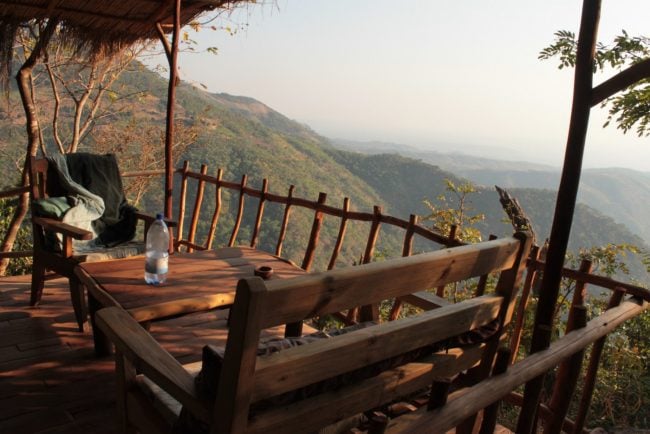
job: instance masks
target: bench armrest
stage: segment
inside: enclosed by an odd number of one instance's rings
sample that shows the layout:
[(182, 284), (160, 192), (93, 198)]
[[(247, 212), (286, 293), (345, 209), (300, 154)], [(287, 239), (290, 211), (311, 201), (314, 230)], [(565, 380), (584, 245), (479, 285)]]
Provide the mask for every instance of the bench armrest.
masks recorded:
[[(156, 220), (156, 217), (150, 214), (143, 213), (138, 211), (139, 212), (135, 212), (135, 216), (139, 219), (144, 221), (148, 225), (152, 223)], [(175, 220), (171, 219), (163, 218), (164, 221), (168, 227), (175, 227), (177, 226), (177, 222)]]
[(142, 373), (183, 405), (189, 408), (193, 414), (204, 420), (209, 420), (210, 412), (208, 405), (199, 399), (195, 392), (194, 379), (171, 354), (164, 350), (152, 336), (145, 330), (125, 311), (119, 307), (108, 307), (98, 311), (95, 318), (97, 325), (115, 345), (117, 351), (132, 364), (138, 373)]
[(60, 233), (63, 235), (79, 240), (90, 240), (94, 238), (94, 236), (92, 232), (67, 224), (55, 219), (42, 217), (32, 217), (32, 222), (46, 230), (53, 232)]

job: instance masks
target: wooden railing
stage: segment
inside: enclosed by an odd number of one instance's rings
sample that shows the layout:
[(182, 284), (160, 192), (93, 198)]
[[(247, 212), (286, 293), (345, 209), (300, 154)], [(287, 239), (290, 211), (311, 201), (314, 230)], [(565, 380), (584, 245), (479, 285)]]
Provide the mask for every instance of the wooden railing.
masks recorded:
[[(223, 180), (223, 169), (218, 169), (215, 176), (207, 175), (207, 165), (202, 165), (199, 172), (194, 172), (189, 169), (189, 163), (185, 162), (177, 172), (181, 176), (179, 202), (176, 249), (185, 248), (189, 251), (211, 249), (215, 236), (216, 228), (222, 212), (222, 192), (228, 189), (236, 195), (237, 205), (235, 220), (227, 245), (232, 247), (237, 239), (243, 219), (246, 198), (256, 198), (258, 202), (250, 243), (251, 248), (257, 246), (266, 203), (273, 203), (284, 205), (284, 211), (274, 253), (280, 257), (291, 214), (294, 208), (302, 208), (315, 212), (301, 265), (303, 269), (309, 271), (313, 264), (325, 216), (337, 218), (339, 223), (338, 233), (328, 260), (328, 269), (333, 268), (339, 256), (349, 222), (363, 222), (370, 225), (363, 255), (361, 261), (366, 264), (372, 260), (376, 243), (383, 224), (404, 230), (402, 256), (411, 255), (414, 234), (448, 248), (465, 244), (454, 237), (454, 230), (447, 236), (418, 224), (418, 217), (413, 215), (407, 220), (384, 214), (380, 206), (373, 206), (373, 212), (350, 211), (350, 198), (344, 198), (341, 208), (326, 204), (327, 194), (321, 192), (316, 201), (294, 196), (295, 186), (289, 186), (287, 194), (283, 195), (269, 192), (269, 181), (263, 178), (261, 188), (249, 187), (247, 175), (243, 175), (240, 182)], [(215, 198), (213, 208), (206, 211), (210, 218), (210, 224), (204, 243), (196, 243), (197, 228), (202, 210), (206, 185), (213, 185)], [(188, 214), (188, 181), (196, 181), (196, 191)], [(186, 229), (186, 220), (190, 221)]]

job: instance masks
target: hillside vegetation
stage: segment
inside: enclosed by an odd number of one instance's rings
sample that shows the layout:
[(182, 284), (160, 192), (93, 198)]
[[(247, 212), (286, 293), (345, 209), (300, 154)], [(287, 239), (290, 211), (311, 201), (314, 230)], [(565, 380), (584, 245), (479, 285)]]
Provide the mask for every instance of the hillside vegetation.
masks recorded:
[[(460, 182), (460, 177), (425, 162), (393, 154), (369, 155), (335, 149), (329, 141), (304, 125), (289, 119), (260, 102), (248, 97), (209, 93), (183, 83), (178, 90), (178, 121), (187, 128), (194, 128), (197, 136), (177, 160), (189, 160), (194, 171), (205, 163), (214, 174), (217, 168), (225, 169), (224, 179), (239, 181), (243, 173), (249, 175), (249, 185), (260, 186), (262, 178), (268, 178), (270, 191), (285, 194), (290, 184), (296, 185), (295, 195), (315, 200), (321, 191), (328, 193), (327, 203), (340, 206), (344, 197), (350, 197), (353, 209), (370, 211), (374, 204), (381, 205), (385, 213), (407, 218), (410, 213), (427, 214), (423, 199), (435, 200), (445, 189), (445, 178)], [(97, 142), (105, 139), (116, 130), (156, 128), (162, 136), (167, 83), (156, 74), (139, 66), (121, 76), (116, 88), (119, 95), (138, 94), (138, 100), (119, 100), (113, 104), (111, 116), (103, 117), (83, 144), (83, 149), (92, 150)], [(579, 204), (572, 234), (571, 249), (611, 243), (632, 243), (642, 245), (643, 241), (621, 225), (591, 208)], [(9, 158), (3, 158), (5, 173), (16, 173), (24, 142), (24, 132), (16, 93), (12, 90), (9, 103), (0, 109), (0, 150)], [(533, 220), (540, 240), (547, 237), (554, 207), (555, 194), (551, 190), (531, 189), (511, 189)], [(482, 188), (472, 199), (474, 209), (487, 216), (480, 228), (484, 234), (506, 235), (513, 229), (506, 223), (496, 193), (490, 188)], [(134, 134), (119, 146), (122, 170), (130, 170), (137, 161), (143, 135)], [(351, 228), (343, 255), (349, 263), (358, 259), (364, 246), (367, 228)], [(265, 218), (273, 222), (267, 232), (262, 234), (262, 246), (270, 248), (282, 214), (281, 207), (269, 207)], [(307, 236), (313, 214), (297, 213), (290, 229), (300, 237)], [(399, 252), (401, 241), (397, 235), (387, 232), (380, 240), (380, 252), (391, 255)], [(160, 208), (161, 189), (153, 188), (140, 206), (152, 211)], [(298, 259), (300, 240), (287, 240), (287, 251), (293, 259)], [(338, 222), (326, 223), (324, 239), (334, 239)], [(242, 240), (249, 233), (252, 217), (250, 211), (242, 229)], [(231, 221), (225, 218), (220, 233), (222, 243)], [(226, 197), (227, 205), (232, 209), (234, 202)], [(10, 177), (4, 177), (5, 186), (10, 184)], [(206, 202), (214, 200), (210, 194), (206, 194)], [(42, 101), (43, 107), (47, 108), (51, 101)]]

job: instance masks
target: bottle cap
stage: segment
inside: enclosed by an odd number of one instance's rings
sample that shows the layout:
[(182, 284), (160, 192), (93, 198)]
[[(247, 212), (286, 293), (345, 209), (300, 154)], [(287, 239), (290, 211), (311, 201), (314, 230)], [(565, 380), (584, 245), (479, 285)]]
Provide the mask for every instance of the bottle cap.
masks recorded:
[(156, 215), (156, 219), (159, 220), (163, 220), (163, 214), (161, 213), (157, 213)]

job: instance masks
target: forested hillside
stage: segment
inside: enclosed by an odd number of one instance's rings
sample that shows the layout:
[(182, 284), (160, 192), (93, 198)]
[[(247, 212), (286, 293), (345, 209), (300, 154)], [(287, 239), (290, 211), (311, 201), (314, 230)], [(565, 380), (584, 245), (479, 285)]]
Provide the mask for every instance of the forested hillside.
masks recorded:
[[(330, 142), (304, 125), (289, 119), (253, 98), (209, 93), (184, 83), (178, 90), (178, 119), (183, 131), (192, 137), (176, 161), (189, 160), (193, 169), (198, 170), (201, 164), (208, 164), (210, 174), (223, 167), (225, 179), (239, 180), (244, 173), (249, 175), (249, 185), (260, 186), (262, 178), (268, 178), (271, 192), (285, 193), (291, 183), (296, 186), (295, 195), (315, 200), (321, 191), (328, 193), (327, 203), (340, 206), (344, 197), (351, 197), (352, 208), (369, 211), (375, 203), (381, 205), (385, 213), (407, 218), (410, 213), (427, 214), (423, 199), (434, 201), (445, 190), (445, 178), (460, 182), (460, 178), (433, 165), (420, 161), (395, 155), (368, 155), (338, 150), (331, 146)], [(142, 149), (162, 154), (162, 143), (149, 143), (162, 137), (167, 82), (156, 74), (138, 66), (123, 74), (116, 86), (116, 95), (138, 95), (137, 100), (114, 98), (110, 116), (102, 117), (82, 144), (81, 150), (111, 149), (118, 152), (123, 171), (137, 168), (144, 156)], [(614, 243), (643, 243), (620, 224), (581, 204), (578, 209), (572, 235), (571, 248)], [(16, 174), (25, 140), (21, 109), (15, 92), (11, 92), (8, 104), (3, 104), (0, 113), (0, 148), (6, 157), (2, 160), (6, 173)], [(532, 189), (511, 189), (533, 220), (540, 239), (548, 235), (555, 199), (553, 191)], [(492, 189), (483, 188), (471, 198), (474, 209), (487, 217), (479, 226), (485, 235), (492, 233), (499, 235), (511, 233), (512, 229), (506, 222), (496, 194)], [(344, 252), (346, 261), (351, 262), (361, 255), (368, 229), (360, 227), (350, 229)], [(281, 218), (282, 208), (270, 206), (265, 217), (273, 222), (262, 236), (262, 246), (270, 247)], [(306, 236), (310, 228), (313, 214), (297, 213), (288, 232)], [(399, 252), (401, 240), (388, 232), (380, 239), (380, 251), (392, 254)], [(139, 205), (152, 211), (160, 207), (160, 188), (153, 187)], [(333, 239), (338, 228), (338, 222), (326, 223), (324, 239)], [(287, 240), (287, 251), (297, 259), (299, 240)], [(224, 219), (220, 235), (222, 240), (233, 217)], [(251, 216), (242, 228), (242, 240), (250, 231)], [(42, 107), (47, 108), (53, 101), (43, 98)], [(12, 177), (4, 177), (5, 186), (9, 185)], [(54, 151), (48, 140), (46, 128), (46, 140), (50, 152)], [(226, 202), (231, 208), (235, 204), (226, 197)], [(206, 195), (207, 202), (215, 199)]]

